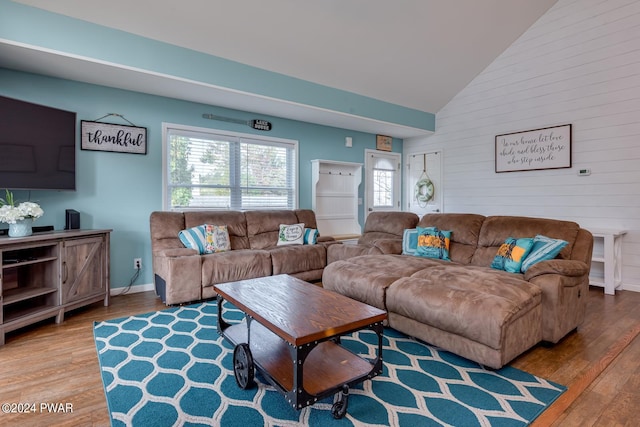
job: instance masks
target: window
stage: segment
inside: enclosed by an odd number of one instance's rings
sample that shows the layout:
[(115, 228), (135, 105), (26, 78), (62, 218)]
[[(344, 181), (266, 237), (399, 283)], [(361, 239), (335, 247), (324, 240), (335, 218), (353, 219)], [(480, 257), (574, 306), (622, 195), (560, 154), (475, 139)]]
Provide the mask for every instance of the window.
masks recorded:
[(165, 209), (225, 209), (238, 210), (261, 209), (297, 209), (297, 141), (286, 140), (212, 130), (208, 129), (164, 124), (163, 128), (165, 197), (164, 202)]
[(394, 171), (375, 169), (373, 171), (373, 186), (374, 199), (373, 203), (374, 207), (393, 207), (392, 192)]
[(400, 199), (401, 177), (400, 172), (401, 154), (392, 152), (382, 152), (378, 150), (365, 149), (365, 220), (369, 213), (374, 212), (392, 211), (400, 209)]
[(396, 173), (396, 169), (393, 165), (391, 160), (387, 158), (382, 157), (380, 158), (376, 158), (373, 167), (373, 207), (393, 207), (394, 205), (393, 195), (394, 183), (394, 177)]

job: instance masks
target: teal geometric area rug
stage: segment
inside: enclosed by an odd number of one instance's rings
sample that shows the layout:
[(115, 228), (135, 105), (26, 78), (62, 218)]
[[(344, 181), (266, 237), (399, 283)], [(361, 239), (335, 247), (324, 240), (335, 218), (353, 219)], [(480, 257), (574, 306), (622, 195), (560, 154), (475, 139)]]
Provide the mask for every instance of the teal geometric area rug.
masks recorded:
[[(383, 333), (383, 374), (350, 389), (347, 413), (343, 419), (334, 419), (331, 414), (332, 397), (300, 410), (295, 410), (286, 403), (284, 397), (256, 372), (255, 379), (258, 386), (245, 390), (238, 388), (233, 373), (233, 350), (230, 344), (216, 333), (217, 307), (215, 301), (100, 322), (94, 324), (94, 334), (106, 397), (113, 426), (324, 426), (526, 426), (565, 391), (564, 387), (510, 367), (494, 371), (485, 370), (476, 363), (427, 345), (388, 328)], [(357, 354), (370, 356), (375, 354), (378, 339), (371, 331), (363, 331), (341, 339), (341, 344)], [(225, 308), (225, 317), (238, 322), (243, 314)]]

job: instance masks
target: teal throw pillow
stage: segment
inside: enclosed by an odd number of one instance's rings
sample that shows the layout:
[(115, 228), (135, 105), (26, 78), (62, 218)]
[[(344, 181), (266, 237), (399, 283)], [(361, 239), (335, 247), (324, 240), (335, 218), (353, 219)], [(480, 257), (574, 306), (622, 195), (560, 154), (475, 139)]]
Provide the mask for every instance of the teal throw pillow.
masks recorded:
[(303, 243), (306, 244), (310, 245), (314, 245), (317, 243), (317, 239), (319, 235), (319, 233), (317, 229), (305, 228), (304, 231), (304, 236)]
[(499, 248), (497, 253), (491, 265), (492, 268), (502, 270), (513, 273), (520, 273), (522, 264), (526, 257), (529, 253), (533, 245), (533, 238), (523, 238), (517, 239), (509, 236)]
[(522, 263), (521, 270), (524, 273), (534, 264), (544, 260), (554, 259), (568, 243), (568, 242), (561, 239), (554, 239), (541, 235), (535, 236), (532, 248), (529, 254)]
[(449, 250), (451, 231), (445, 231), (432, 227), (427, 228), (417, 227), (418, 237), (416, 252), (416, 255), (424, 257), (437, 259), (450, 260), (449, 255)]
[(199, 226), (183, 230), (178, 233), (178, 237), (185, 247), (188, 248), (197, 250), (199, 254), (205, 254), (206, 238), (206, 228), (204, 224)]
[(409, 255), (416, 256), (417, 243), (418, 239), (418, 233), (417, 229), (405, 229), (403, 233), (402, 248), (402, 255)]

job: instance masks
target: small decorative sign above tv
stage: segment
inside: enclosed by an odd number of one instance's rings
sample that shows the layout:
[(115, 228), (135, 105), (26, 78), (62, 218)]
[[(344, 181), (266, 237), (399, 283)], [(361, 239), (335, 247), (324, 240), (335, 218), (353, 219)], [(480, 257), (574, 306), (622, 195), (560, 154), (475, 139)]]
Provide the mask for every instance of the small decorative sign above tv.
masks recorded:
[(251, 120), (249, 123), (252, 128), (258, 130), (266, 131), (270, 131), (272, 128), (272, 124), (268, 121), (260, 119), (255, 119), (257, 120)]
[(572, 124), (563, 125), (499, 135), (495, 136), (495, 173), (504, 172), (548, 169), (571, 168), (571, 156)]
[(146, 154), (147, 130), (145, 127), (140, 127), (81, 120), (81, 150), (88, 150), (105, 151), (138, 154)]

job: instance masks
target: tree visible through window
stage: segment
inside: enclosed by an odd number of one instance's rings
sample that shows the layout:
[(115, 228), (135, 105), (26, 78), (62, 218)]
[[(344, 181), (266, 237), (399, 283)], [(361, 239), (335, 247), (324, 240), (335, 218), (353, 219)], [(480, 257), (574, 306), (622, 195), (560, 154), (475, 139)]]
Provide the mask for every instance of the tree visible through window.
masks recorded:
[(170, 127), (165, 125), (164, 134), (168, 169), (165, 173), (167, 178), (167, 195), (165, 203), (167, 209), (191, 209), (204, 208), (241, 210), (254, 209), (293, 209), (297, 207), (297, 142), (268, 138), (263, 139), (237, 134), (224, 134), (186, 128)]

